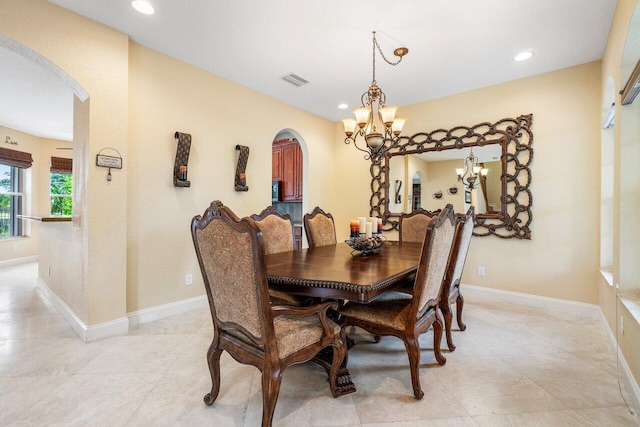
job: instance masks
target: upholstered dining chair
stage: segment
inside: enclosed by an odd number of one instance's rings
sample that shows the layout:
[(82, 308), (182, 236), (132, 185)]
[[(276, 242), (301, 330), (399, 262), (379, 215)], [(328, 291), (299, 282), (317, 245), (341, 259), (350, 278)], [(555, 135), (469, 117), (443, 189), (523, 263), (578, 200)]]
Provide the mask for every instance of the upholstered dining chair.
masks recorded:
[[(250, 218), (255, 222), (262, 233), (265, 255), (293, 250), (293, 222), (289, 214), (283, 214), (278, 211), (273, 206), (269, 206), (259, 213), (251, 215)], [(272, 303), (276, 305), (280, 304), (301, 306), (304, 305), (309, 305), (311, 299), (291, 294), (270, 289), (269, 291)]]
[(203, 214), (192, 218), (191, 232), (209, 303), (214, 329), (213, 340), (207, 352), (207, 357), (212, 383), (211, 391), (203, 398), (207, 405), (213, 404), (220, 390), (220, 359), (222, 352), (226, 351), (238, 362), (255, 366), (262, 372), (263, 427), (271, 425), (281, 383), (282, 372), (287, 366), (310, 360), (323, 348), (333, 347), (333, 357), (329, 373), (329, 383), (332, 393), (336, 395), (336, 377), (346, 351), (339, 326), (327, 318), (327, 310), (338, 308), (334, 301), (308, 307), (271, 306), (269, 298), (262, 234), (254, 222), (246, 218), (239, 220), (229, 208), (216, 201)]
[(315, 207), (310, 214), (305, 214), (303, 219), (306, 237), (310, 248), (321, 246), (336, 244), (337, 243), (333, 216), (329, 213), (324, 212), (320, 207)]
[(457, 228), (453, 213), (453, 206), (448, 204), (437, 217), (432, 218), (428, 224), (411, 297), (397, 298), (383, 298), (367, 304), (348, 304), (341, 311), (340, 323), (344, 330), (351, 325), (358, 326), (375, 335), (384, 336), (394, 336), (403, 340), (408, 355), (414, 396), (420, 400), (424, 394), (420, 386), (419, 373), (421, 350), (420, 352), (419, 336), (428, 331), (432, 325), (434, 329), (434, 340), (433, 349), (438, 364), (443, 365), (447, 362), (440, 350), (443, 326), (438, 310), (444, 277)]
[(467, 327), (462, 321), (462, 312), (464, 304), (464, 299), (460, 291), (460, 282), (473, 233), (475, 217), (474, 208), (472, 205), (465, 215), (460, 214), (456, 216), (460, 224), (457, 231), (443, 286), (442, 296), (440, 302), (440, 308), (443, 314), (445, 326), (447, 344), (450, 351), (454, 351), (456, 347), (453, 343), (451, 332), (452, 326), (452, 314), (450, 305), (454, 302), (456, 303), (456, 318), (459, 329), (463, 332)]
[(434, 211), (430, 211), (420, 208), (408, 213), (401, 214), (399, 220), (398, 226), (399, 234), (399, 241), (402, 242), (404, 241), (422, 243), (426, 234), (427, 226), (432, 218), (440, 213), (440, 210)]

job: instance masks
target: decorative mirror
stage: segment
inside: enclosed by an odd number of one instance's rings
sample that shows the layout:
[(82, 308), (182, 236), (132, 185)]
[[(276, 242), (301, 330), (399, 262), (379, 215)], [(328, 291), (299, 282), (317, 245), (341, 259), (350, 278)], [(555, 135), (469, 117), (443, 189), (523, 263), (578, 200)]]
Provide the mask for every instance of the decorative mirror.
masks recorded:
[[(412, 204), (403, 204), (404, 198), (398, 198), (390, 184), (397, 181), (411, 182), (416, 172), (421, 178), (421, 192), (429, 194), (439, 191), (442, 197), (422, 199), (422, 208), (433, 210), (452, 202), (457, 212), (465, 212), (471, 204), (476, 206), (476, 222), (473, 235), (480, 236), (494, 235), (501, 238), (530, 239), (532, 214), (531, 173), (530, 167), (533, 157), (532, 113), (515, 118), (506, 118), (494, 123), (480, 123), (471, 127), (458, 126), (448, 130), (440, 129), (399, 138), (397, 142), (393, 143), (380, 159), (372, 161), (370, 170), (372, 177), (371, 186), (370, 215), (382, 217), (386, 230), (397, 230), (400, 214), (412, 211)], [(456, 170), (465, 166), (470, 159), (477, 163), (477, 181), (472, 182), (467, 178), (460, 181)], [(426, 203), (438, 203), (437, 207)], [(451, 189), (445, 193), (442, 188)]]

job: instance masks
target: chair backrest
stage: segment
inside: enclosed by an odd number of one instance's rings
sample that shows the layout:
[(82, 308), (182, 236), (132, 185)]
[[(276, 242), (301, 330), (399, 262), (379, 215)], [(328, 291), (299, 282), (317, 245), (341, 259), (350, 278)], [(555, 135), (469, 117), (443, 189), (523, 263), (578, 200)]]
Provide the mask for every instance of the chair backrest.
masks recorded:
[(240, 219), (228, 208), (218, 201), (214, 201), (204, 213), (193, 218), (191, 225), (191, 231), (196, 253), (205, 285), (215, 329), (232, 329), (242, 333), (258, 345), (263, 345), (273, 333), (273, 321), (271, 314), (263, 246), (261, 233), (253, 221), (246, 219)]
[(424, 240), (413, 292), (414, 298), (413, 307), (416, 311), (416, 317), (422, 316), (425, 310), (438, 304), (444, 278), (452, 248), (457, 227), (452, 205), (448, 204), (437, 217), (432, 218), (427, 228), (426, 235)]
[(264, 245), (265, 254), (269, 254), (289, 251), (293, 251), (293, 222), (289, 214), (283, 214), (278, 211), (272, 206), (268, 206), (259, 214), (254, 214), (249, 217), (255, 221), (262, 234)]
[(425, 237), (427, 228), (432, 218), (436, 216), (440, 211), (440, 210), (432, 212), (424, 209), (416, 209), (410, 213), (400, 215), (398, 227), (399, 233), (399, 242), (415, 242), (422, 243)]
[(451, 261), (451, 271), (447, 272), (447, 281), (449, 286), (454, 286), (458, 285), (462, 275), (471, 240), (475, 223), (475, 218), (474, 207), (471, 206), (466, 215), (459, 215), (459, 219), (460, 223), (454, 244)]
[(315, 247), (329, 245), (337, 243), (333, 216), (330, 213), (326, 213), (320, 208), (316, 206), (310, 214), (305, 214), (303, 218), (305, 232), (310, 248)]

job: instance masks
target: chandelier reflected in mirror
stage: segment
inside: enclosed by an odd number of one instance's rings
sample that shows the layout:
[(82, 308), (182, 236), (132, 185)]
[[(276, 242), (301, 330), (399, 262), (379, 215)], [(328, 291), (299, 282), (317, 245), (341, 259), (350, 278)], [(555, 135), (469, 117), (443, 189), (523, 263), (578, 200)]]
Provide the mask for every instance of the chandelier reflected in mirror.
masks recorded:
[[(408, 52), (407, 48), (401, 47), (394, 50), (393, 54), (399, 58), (396, 62), (389, 61), (385, 56), (376, 39), (376, 33), (374, 30), (372, 39), (373, 61), (373, 75), (372, 82), (367, 92), (363, 93), (361, 100), (362, 106), (353, 111), (355, 118), (343, 118), (344, 130), (346, 135), (345, 144), (353, 143), (357, 149), (366, 153), (365, 159), (379, 160), (392, 143), (397, 141), (406, 120), (395, 117), (397, 106), (386, 106), (386, 96), (377, 84), (376, 79), (376, 49), (380, 54), (385, 62), (393, 66), (397, 65)], [(364, 140), (366, 148), (362, 148), (358, 143), (359, 136)]]
[(472, 148), (469, 155), (464, 160), (463, 168), (457, 168), (456, 171), (458, 181), (462, 183), (469, 190), (473, 190), (477, 188), (480, 183), (480, 176), (486, 176), (489, 169), (479, 166), (477, 157), (474, 156)]

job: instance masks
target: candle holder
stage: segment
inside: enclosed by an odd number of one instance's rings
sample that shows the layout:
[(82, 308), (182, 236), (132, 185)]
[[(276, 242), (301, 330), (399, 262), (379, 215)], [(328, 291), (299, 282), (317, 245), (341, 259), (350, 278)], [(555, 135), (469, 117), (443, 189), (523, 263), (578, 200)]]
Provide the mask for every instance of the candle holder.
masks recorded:
[(344, 242), (352, 248), (351, 255), (358, 255), (365, 256), (374, 254), (379, 252), (382, 245), (387, 239), (381, 234), (375, 234), (368, 238), (363, 234), (358, 235), (360, 236), (348, 238)]

